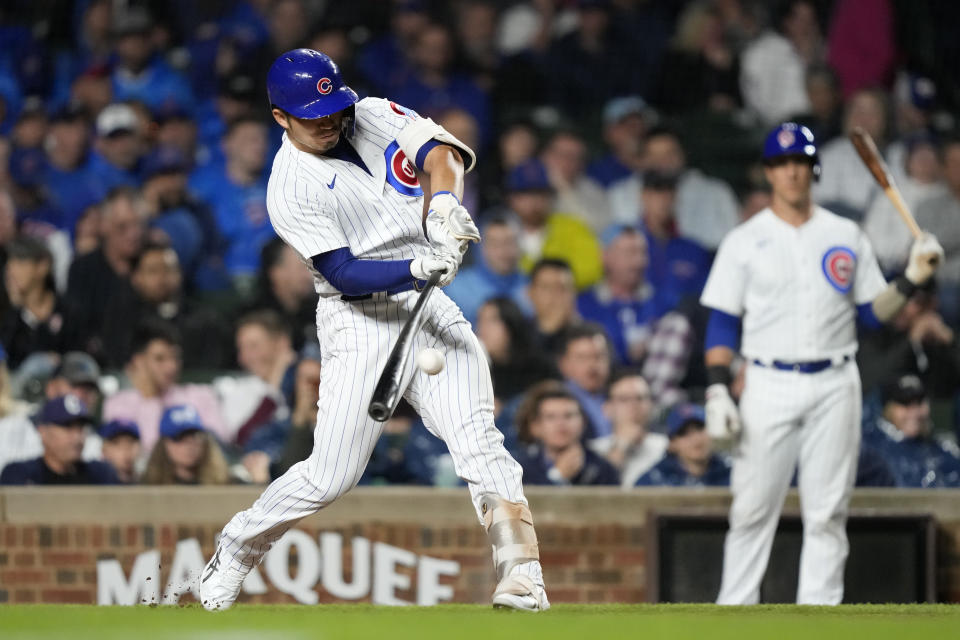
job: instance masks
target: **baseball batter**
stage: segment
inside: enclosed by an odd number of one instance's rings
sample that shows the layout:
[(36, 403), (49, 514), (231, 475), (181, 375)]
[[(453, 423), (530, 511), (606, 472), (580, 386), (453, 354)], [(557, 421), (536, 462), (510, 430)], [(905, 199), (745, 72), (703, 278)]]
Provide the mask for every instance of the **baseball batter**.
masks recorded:
[[(729, 233), (722, 242), (700, 301), (712, 310), (705, 343), (709, 380), (706, 407), (708, 431), (716, 437), (737, 436), (732, 475), (732, 501), (718, 604), (757, 604), (782, 504), (796, 468), (804, 529), (797, 602), (801, 604), (839, 604), (843, 596), (843, 572), (848, 549), (845, 527), (848, 505), (855, 477), (860, 437), (861, 387), (855, 360), (857, 320), (869, 327), (890, 320), (905, 303), (912, 291), (931, 277), (944, 252), (935, 238), (928, 233), (914, 243), (906, 273), (888, 285), (882, 276), (870, 244), (857, 225), (811, 203), (811, 185), (821, 171), (814, 140), (808, 128), (786, 122), (769, 133), (764, 148), (765, 175), (772, 188), (772, 205)], [(746, 380), (738, 411), (728, 391), (731, 360), (738, 347), (747, 362)]]
[[(245, 577), (280, 536), (301, 519), (326, 506), (357, 485), (383, 425), (368, 417), (367, 409), (375, 384), (396, 338), (417, 300), (415, 284), (442, 270), (441, 287), (453, 280), (468, 242), (481, 239), (467, 211), (459, 205), (464, 173), (474, 167), (474, 152), (440, 126), (395, 103), (376, 98), (361, 99), (343, 82), (338, 66), (325, 54), (304, 48), (281, 54), (268, 72), (268, 92), (275, 120), (286, 130), (269, 179), (267, 203), (272, 226), (312, 269), (318, 294), (317, 327), (323, 359), (313, 453), (272, 483), (249, 510), (238, 513), (223, 529), (216, 552), (200, 576), (199, 591), (203, 605), (210, 610), (231, 607)], [(493, 395), (489, 369), (478, 342), (456, 304), (438, 290), (424, 309), (424, 325), (413, 346), (415, 352), (434, 347), (445, 356), (442, 371), (430, 376), (410, 363), (404, 375), (405, 397), (422, 416), (428, 429), (447, 443), (458, 475), (467, 482), (478, 515), (490, 538), (498, 582), (493, 598), (493, 605), (535, 611), (548, 609), (532, 518), (521, 486), (522, 467), (508, 454), (493, 419)], [(426, 215), (417, 169), (432, 190)]]

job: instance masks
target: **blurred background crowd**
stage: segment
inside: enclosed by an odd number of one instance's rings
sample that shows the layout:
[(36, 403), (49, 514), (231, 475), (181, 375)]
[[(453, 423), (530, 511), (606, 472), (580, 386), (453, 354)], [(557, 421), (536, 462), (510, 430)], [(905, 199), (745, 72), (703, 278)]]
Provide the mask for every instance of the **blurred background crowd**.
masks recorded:
[[(948, 256), (934, 284), (919, 292), (890, 326), (859, 337), (865, 406), (859, 485), (918, 487), (960, 486), (956, 433), (960, 427), (960, 138), (956, 118), (960, 104), (960, 3), (949, 0), (907, 3), (890, 0), (458, 0), (209, 0), (6, 0), (0, 11), (0, 405), (0, 483), (264, 483), (310, 453), (322, 364), (314, 327), (315, 296), (309, 271), (272, 231), (265, 206), (266, 182), (282, 130), (269, 118), (265, 73), (278, 54), (301, 45), (323, 51), (340, 64), (346, 82), (362, 96), (383, 96), (434, 119), (478, 152), (478, 169), (467, 176), (464, 200), (484, 235), (446, 293), (460, 305), (490, 357), (498, 426), (525, 469), (526, 483), (564, 485), (723, 485), (729, 483), (729, 461), (703, 431), (703, 310), (697, 301), (716, 249), (726, 232), (770, 203), (759, 160), (762, 137), (776, 123), (791, 118), (814, 131), (823, 168), (815, 201), (863, 225), (888, 276), (903, 271), (911, 236), (843, 135), (859, 125), (875, 138), (921, 226), (937, 234)], [(385, 426), (363, 483), (458, 484), (444, 446), (406, 406)]]

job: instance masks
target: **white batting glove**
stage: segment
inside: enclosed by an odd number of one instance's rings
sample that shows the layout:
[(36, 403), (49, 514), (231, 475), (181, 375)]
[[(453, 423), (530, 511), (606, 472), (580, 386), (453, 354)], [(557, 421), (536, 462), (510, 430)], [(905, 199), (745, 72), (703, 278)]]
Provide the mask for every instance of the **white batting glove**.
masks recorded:
[(937, 239), (933, 234), (926, 232), (914, 241), (911, 249), (909, 261), (904, 275), (913, 285), (922, 286), (933, 276), (938, 266), (944, 261), (944, 251)]
[(443, 271), (442, 275), (438, 282), (438, 286), (443, 287), (451, 283), (455, 277), (459, 266), (459, 259), (448, 251), (436, 251), (432, 254), (416, 257), (411, 261), (410, 268), (411, 275), (418, 280), (427, 280), (433, 271)]
[(460, 205), (456, 197), (449, 193), (440, 193), (431, 198), (426, 221), (426, 228), (428, 237), (435, 246), (442, 247), (461, 256), (465, 253), (468, 242), (479, 242), (481, 238), (479, 231), (466, 208)]
[(706, 391), (705, 414), (706, 420), (705, 429), (712, 439), (725, 440), (737, 436), (741, 429), (741, 424), (738, 409), (730, 395), (727, 386), (721, 383), (715, 383), (707, 387)]

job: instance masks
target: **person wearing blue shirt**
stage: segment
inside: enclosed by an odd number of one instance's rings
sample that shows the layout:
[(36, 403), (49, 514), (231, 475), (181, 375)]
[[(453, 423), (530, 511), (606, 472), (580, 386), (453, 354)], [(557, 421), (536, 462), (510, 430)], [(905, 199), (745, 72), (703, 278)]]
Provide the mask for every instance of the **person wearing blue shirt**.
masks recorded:
[(509, 298), (523, 308), (527, 306), (526, 297), (527, 277), (519, 271), (519, 257), (518, 230), (515, 222), (505, 215), (496, 215), (487, 220), (481, 227), (482, 241), (480, 245), (481, 252), (473, 265), (461, 269), (457, 278), (443, 290), (461, 309), (465, 317), (472, 325), (476, 325), (477, 311), (487, 301), (496, 297)]
[(10, 463), (0, 473), (0, 485), (53, 485), (76, 484), (118, 484), (116, 473), (110, 465), (97, 461), (84, 461), (82, 456), (86, 435), (86, 427), (94, 423), (88, 406), (76, 395), (66, 394), (47, 401), (33, 420), (43, 444), (43, 455), (37, 459)]
[(95, 152), (91, 156), (87, 165), (90, 186), (94, 189), (98, 199), (103, 199), (114, 188), (122, 186), (138, 187), (140, 183), (139, 166), (145, 147), (138, 117), (132, 107), (126, 104), (116, 103), (104, 108), (97, 117), (96, 128)]
[(111, 74), (111, 81), (114, 99), (118, 101), (138, 100), (154, 111), (166, 106), (177, 105), (190, 110), (194, 105), (195, 99), (187, 80), (156, 54), (150, 35), (152, 25), (150, 16), (142, 9), (132, 8), (116, 17), (114, 25), (116, 63)]
[(640, 96), (627, 96), (612, 99), (604, 107), (602, 116), (603, 124), (603, 138), (610, 151), (587, 166), (587, 174), (605, 188), (609, 187), (616, 182), (629, 177), (642, 166), (643, 139), (649, 122), (654, 121), (657, 116)]
[(91, 185), (88, 157), (89, 138), (87, 121), (80, 110), (63, 109), (54, 114), (50, 122), (45, 146), (46, 160), (41, 177), (50, 205), (60, 213), (60, 228), (73, 235), (77, 222), (86, 208), (98, 200), (97, 190)]
[(698, 298), (706, 281), (712, 261), (711, 254), (697, 243), (679, 236), (676, 228), (675, 213), (676, 191), (678, 175), (649, 171), (645, 173), (641, 195), (643, 203), (643, 214), (642, 227), (647, 240), (649, 263), (646, 276), (660, 296), (663, 304), (669, 309), (675, 309), (684, 298)]
[(728, 462), (712, 452), (711, 437), (705, 432), (705, 418), (703, 406), (691, 404), (681, 404), (673, 408), (667, 417), (667, 432), (669, 442), (667, 454), (662, 460), (637, 480), (636, 486), (730, 486), (730, 466)]
[(575, 396), (559, 382), (547, 381), (531, 388), (518, 414), (520, 438), (528, 444), (518, 452), (518, 460), (523, 468), (523, 479), (525, 484), (592, 486), (619, 484), (619, 475), (615, 468), (603, 458), (584, 446), (583, 441), (586, 423), (583, 411)]
[(212, 208), (219, 232), (225, 243), (224, 263), (228, 275), (235, 280), (253, 279), (258, 269), (261, 249), (275, 234), (268, 218), (266, 207), (266, 195), (267, 181), (263, 174), (267, 144), (267, 129), (261, 121), (251, 118), (240, 118), (229, 125), (222, 142), (225, 159), (223, 165), (195, 173), (188, 182), (192, 194)]
[(586, 433), (588, 438), (606, 437), (612, 433), (612, 428), (604, 410), (606, 386), (609, 379), (611, 367), (611, 355), (608, 339), (603, 327), (594, 323), (581, 323), (569, 327), (563, 335), (558, 360), (558, 367), (567, 387), (580, 404), (587, 421)]
[(655, 320), (671, 309), (664, 305), (646, 278), (646, 269), (648, 260), (645, 237), (637, 228), (623, 225), (614, 225), (606, 230), (601, 238), (604, 245), (604, 279), (577, 297), (577, 309), (583, 319), (601, 324), (607, 332), (617, 359), (621, 364), (638, 363), (645, 357), (648, 342), (653, 332)]
[(883, 415), (864, 423), (863, 434), (864, 444), (875, 449), (886, 461), (898, 487), (925, 488), (960, 487), (960, 459), (957, 455), (956, 445), (938, 442), (930, 433), (930, 406), (925, 387), (918, 376), (906, 373), (884, 386), (884, 401)]

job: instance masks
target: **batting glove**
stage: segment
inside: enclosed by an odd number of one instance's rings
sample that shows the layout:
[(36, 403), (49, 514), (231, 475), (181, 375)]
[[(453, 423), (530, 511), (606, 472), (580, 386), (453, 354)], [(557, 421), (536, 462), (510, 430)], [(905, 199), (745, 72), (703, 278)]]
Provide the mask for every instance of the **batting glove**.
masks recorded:
[(737, 436), (741, 429), (741, 424), (738, 409), (730, 395), (727, 386), (720, 382), (707, 386), (705, 407), (706, 431), (713, 439), (724, 440)]
[(439, 192), (431, 198), (426, 223), (427, 234), (432, 243), (462, 257), (465, 252), (469, 242), (479, 242), (481, 238), (479, 231), (466, 208), (462, 206), (454, 195), (448, 192)]
[(913, 285), (922, 286), (933, 276), (937, 268), (944, 258), (944, 250), (934, 235), (926, 232), (913, 242), (907, 267), (904, 275)]
[(417, 280), (427, 280), (433, 271), (440, 271), (444, 273), (438, 281), (438, 286), (443, 287), (451, 283), (456, 275), (459, 265), (459, 258), (447, 251), (436, 251), (432, 254), (417, 257), (412, 260), (410, 266), (411, 275)]

